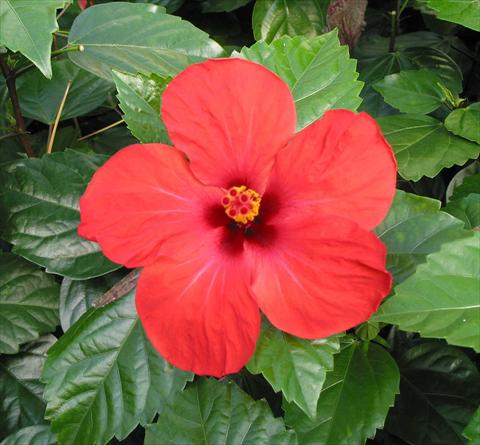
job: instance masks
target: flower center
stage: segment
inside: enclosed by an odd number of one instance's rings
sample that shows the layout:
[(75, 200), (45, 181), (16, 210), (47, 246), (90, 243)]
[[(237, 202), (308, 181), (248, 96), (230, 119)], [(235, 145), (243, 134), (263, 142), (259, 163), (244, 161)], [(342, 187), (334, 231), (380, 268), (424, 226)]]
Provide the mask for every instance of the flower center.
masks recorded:
[(246, 224), (249, 222), (253, 221), (259, 212), (261, 197), (257, 192), (242, 185), (243, 186), (235, 186), (230, 188), (224, 196), (221, 201), (227, 215), (238, 223)]

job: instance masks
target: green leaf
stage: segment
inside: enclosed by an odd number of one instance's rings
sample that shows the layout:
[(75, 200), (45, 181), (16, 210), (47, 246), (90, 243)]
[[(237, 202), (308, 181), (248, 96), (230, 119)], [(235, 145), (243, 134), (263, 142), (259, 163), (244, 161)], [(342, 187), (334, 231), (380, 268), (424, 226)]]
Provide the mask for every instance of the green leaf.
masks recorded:
[(190, 64), (221, 55), (224, 50), (205, 33), (179, 17), (166, 14), (164, 8), (149, 4), (135, 4), (123, 2), (116, 2), (96, 5), (88, 8), (75, 19), (69, 35), (69, 44), (82, 44), (85, 50), (81, 52), (70, 52), (69, 57), (81, 67), (101, 77), (111, 78), (111, 69), (132, 73), (141, 72), (145, 74), (155, 73), (161, 76), (172, 76), (180, 72)]
[(373, 343), (369, 343), (367, 353), (359, 343), (355, 342), (347, 346), (339, 353), (334, 356), (334, 370), (328, 373), (318, 401), (316, 418), (312, 420), (293, 404), (286, 404), (285, 423), (294, 428), (302, 445), (318, 444), (327, 445), (354, 444), (363, 444), (368, 437), (372, 438), (375, 434), (377, 428), (382, 428), (390, 406), (392, 406), (399, 387), (399, 373), (395, 362), (387, 351)]
[(93, 303), (98, 299), (118, 281), (122, 278), (123, 274), (120, 270), (100, 277), (89, 280), (73, 280), (66, 278), (63, 279), (60, 289), (60, 299), (59, 304), (60, 322), (63, 330), (67, 331), (89, 308), (93, 307)]
[(253, 12), (252, 23), (254, 36), (256, 40), (262, 40), (269, 43), (285, 35), (292, 36), (301, 36), (312, 37), (322, 34), (324, 28), (326, 24), (326, 12), (331, 0), (257, 0)]
[(480, 0), (425, 0), (429, 8), (434, 10), (438, 18), (451, 22), (457, 23), (476, 31), (480, 31)]
[(250, 2), (252, 0), (205, 0), (201, 2), (202, 11), (203, 13), (222, 12), (230, 12), (242, 7)]
[(458, 199), (472, 193), (477, 193), (480, 189), (480, 162), (474, 161), (456, 173), (449, 183), (445, 193), (445, 198), (447, 202), (453, 199)]
[(142, 143), (159, 142), (170, 144), (170, 140), (166, 129), (160, 116), (161, 96), (171, 78), (162, 78), (154, 74), (147, 76), (141, 74), (133, 75), (113, 71), (112, 75), (117, 88), (120, 106), (124, 114), (124, 119), (133, 135)]
[(448, 213), (463, 221), (464, 221), (466, 229), (472, 229), (480, 227), (480, 193), (472, 193), (465, 197), (451, 201), (445, 208), (444, 210)]
[(156, 413), (191, 379), (191, 375), (174, 368), (162, 359), (147, 340), (135, 310), (134, 291), (120, 299), (102, 308), (88, 310), (66, 333), (49, 352), (42, 376), (46, 386), (44, 394), (47, 404), (46, 416), (52, 423), (52, 428), (61, 445), (90, 445), (94, 443), (105, 444), (114, 436), (122, 440), (140, 423), (145, 424), (151, 421)]
[(325, 339), (310, 341), (291, 336), (269, 325), (262, 329), (254, 354), (247, 365), (247, 369), (254, 374), (262, 373), (276, 392), (281, 391), (285, 399), (290, 402), (294, 402), (310, 417), (315, 417), (318, 398), (326, 376), (326, 372), (333, 369), (333, 356), (340, 348), (339, 338), (335, 336)]
[(0, 442), (0, 445), (56, 445), (57, 443), (56, 439), (54, 435), (51, 431), (49, 425), (35, 425), (31, 426), (25, 427), (10, 435)]
[(447, 345), (440, 341), (423, 341), (400, 355), (397, 359), (401, 374), (400, 394), (387, 420), (385, 428), (409, 444), (436, 445), (461, 445), (466, 442), (462, 437), (462, 431), (480, 401), (479, 373), (476, 367), (460, 349)]
[(53, 331), (58, 323), (59, 287), (55, 280), (38, 267), (12, 254), (6, 253), (0, 253), (0, 353), (14, 354), (18, 352), (19, 345), (35, 339), (41, 334)]
[(261, 445), (292, 445), (297, 443), (293, 431), (286, 431), (282, 420), (274, 418), (265, 400), (254, 401), (232, 382), (224, 383), (211, 379), (202, 378), (178, 395), (174, 402), (168, 405), (160, 415), (156, 423), (147, 426), (145, 445), (156, 445), (199, 444), (206, 445), (210, 444)]
[(76, 234), (80, 218), (79, 209), (79, 199), (94, 172), (108, 157), (94, 154), (85, 154), (71, 150), (50, 154), (40, 159), (22, 159), (6, 165), (0, 172), (0, 182), (5, 186), (0, 199), (5, 217), (4, 239), (14, 244), (13, 251), (33, 262), (47, 268), (48, 272), (59, 274), (75, 279), (85, 279), (99, 276), (122, 267), (107, 260), (101, 252), (98, 244), (81, 238)]
[(297, 131), (302, 129), (322, 116), (326, 110), (340, 108), (357, 109), (361, 102), (359, 95), (364, 83), (357, 81), (356, 61), (349, 58), (348, 47), (340, 45), (337, 31), (335, 30), (312, 39), (301, 37), (285, 37), (276, 40), (272, 43), (258, 42), (249, 48), (242, 48), (241, 53), (236, 55), (262, 64), (277, 74), (289, 85), (295, 101), (297, 114)]
[(19, 51), (36, 65), (39, 69), (47, 78), (51, 78), (52, 74), (50, 60), (52, 41), (52, 33), (58, 29), (58, 25), (56, 19), (56, 9), (63, 7), (67, 0), (42, 0), (41, 2), (29, 0), (1, 0), (0, 5), (0, 46), (4, 45), (12, 51)]
[(68, 81), (72, 81), (61, 117), (64, 120), (83, 115), (95, 109), (104, 103), (113, 87), (112, 83), (91, 74), (79, 68), (67, 59), (52, 62), (53, 76), (51, 80), (45, 79), (37, 70), (32, 70), (19, 77), (17, 84), (17, 89), (20, 101), (21, 110), (25, 117), (37, 120), (46, 124), (53, 124), (67, 86)]
[(400, 283), (414, 273), (418, 265), (425, 262), (427, 255), (438, 251), (443, 244), (469, 235), (468, 231), (464, 230), (464, 224), (459, 220), (445, 213), (440, 211), (440, 201), (408, 193), (398, 190), (386, 218), (376, 227), (375, 232), (387, 246), (387, 267), (393, 275), (394, 282)]
[(464, 437), (469, 440), (469, 445), (480, 445), (480, 406), (475, 412), (463, 433)]
[(480, 301), (479, 297), (480, 281), (480, 232), (473, 232), (470, 236), (444, 244), (439, 251), (428, 256), (426, 263), (418, 267), (417, 272), (395, 288), (395, 294), (384, 303), (371, 319), (398, 325), (401, 330), (418, 332), (425, 337), (445, 338), (450, 344), (471, 347), (480, 352), (480, 337), (478, 333), (480, 318)]
[(383, 80), (375, 83), (373, 87), (381, 93), (387, 103), (405, 113), (415, 113), (426, 114), (435, 110), (442, 104), (445, 99), (444, 94), (438, 85), (440, 81), (439, 77), (431, 71), (423, 69), (421, 70), (408, 70), (386, 76)]
[(409, 180), (417, 181), (424, 176), (433, 178), (444, 168), (456, 165), (463, 165), (468, 159), (475, 158), (480, 154), (480, 145), (455, 136), (447, 130), (441, 122), (429, 116), (410, 114), (381, 117), (377, 120), (381, 127), (384, 134), (394, 150), (398, 165), (399, 172), (402, 177)]
[(42, 397), (44, 387), (40, 380), (40, 374), (46, 359), (46, 353), (56, 339), (51, 335), (46, 335), (28, 345), (23, 351), (15, 356), (0, 356), (0, 439), (6, 435), (16, 433), (20, 428), (44, 423), (45, 403)]
[(458, 109), (451, 112), (447, 117), (445, 121), (445, 127), (454, 134), (478, 143), (480, 144), (480, 101), (465, 108)]

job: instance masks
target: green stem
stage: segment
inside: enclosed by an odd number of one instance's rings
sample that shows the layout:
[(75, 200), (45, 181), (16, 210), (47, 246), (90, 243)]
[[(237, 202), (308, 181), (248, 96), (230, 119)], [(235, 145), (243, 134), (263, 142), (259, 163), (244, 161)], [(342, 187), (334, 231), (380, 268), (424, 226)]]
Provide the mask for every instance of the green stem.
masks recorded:
[(401, 11), (400, 4), (400, 0), (397, 0), (396, 6), (396, 10), (393, 10), (390, 12), (391, 16), (391, 30), (389, 46), (389, 52), (394, 52), (395, 50), (395, 44), (396, 36), (398, 35), (399, 31), (399, 22)]

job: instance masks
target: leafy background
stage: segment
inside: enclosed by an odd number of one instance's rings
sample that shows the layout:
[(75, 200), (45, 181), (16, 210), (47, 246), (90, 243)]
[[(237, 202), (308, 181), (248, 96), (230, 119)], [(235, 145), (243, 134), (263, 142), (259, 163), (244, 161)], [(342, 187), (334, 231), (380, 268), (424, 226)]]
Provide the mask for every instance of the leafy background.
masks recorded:
[[(0, 5), (0, 199), (0, 445), (188, 444), (338, 444), (435, 445), (480, 444), (480, 377), (478, 368), (480, 347), (480, 143), (480, 0), (335, 0), (132, 0), (127, 2), (48, 0), (1, 0)], [(94, 171), (115, 151), (135, 141), (170, 143), (159, 113), (163, 89), (175, 75), (190, 64), (211, 57), (240, 57), (261, 63), (282, 77), (293, 91), (300, 130), (334, 107), (368, 111), (378, 122), (394, 150), (399, 166), (398, 190), (389, 213), (375, 231), (388, 247), (388, 266), (395, 280), (391, 295), (369, 321), (345, 333), (312, 341), (294, 338), (264, 323), (254, 356), (240, 373), (218, 380), (181, 372), (164, 361), (148, 342), (135, 312), (132, 274), (107, 260), (96, 244), (79, 238), (75, 232), (79, 221), (78, 201)], [(100, 298), (109, 300), (113, 292), (124, 296), (100, 308)]]

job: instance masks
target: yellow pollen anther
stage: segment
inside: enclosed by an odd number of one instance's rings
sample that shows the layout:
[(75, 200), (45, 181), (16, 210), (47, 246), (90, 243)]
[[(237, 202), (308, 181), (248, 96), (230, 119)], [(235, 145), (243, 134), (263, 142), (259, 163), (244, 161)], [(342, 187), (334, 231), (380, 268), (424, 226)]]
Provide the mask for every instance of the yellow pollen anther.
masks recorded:
[(243, 186), (235, 186), (230, 188), (224, 196), (221, 201), (222, 204), (225, 209), (225, 213), (236, 222), (246, 224), (249, 222), (253, 221), (259, 212), (261, 197), (257, 192), (242, 185)]

